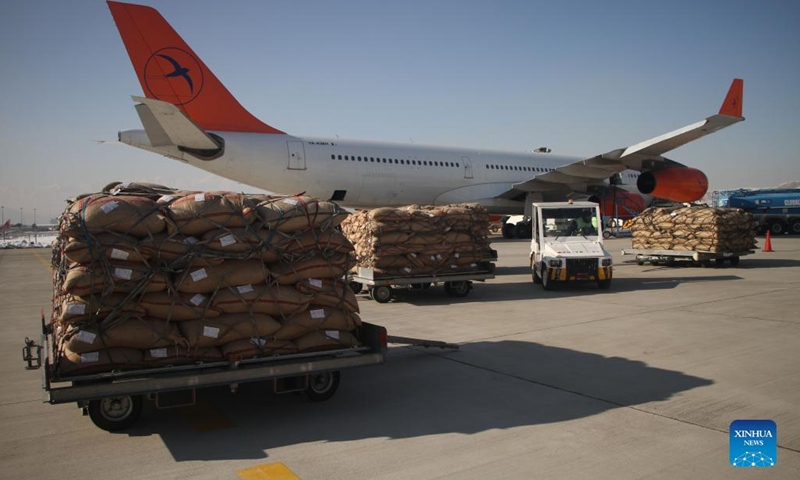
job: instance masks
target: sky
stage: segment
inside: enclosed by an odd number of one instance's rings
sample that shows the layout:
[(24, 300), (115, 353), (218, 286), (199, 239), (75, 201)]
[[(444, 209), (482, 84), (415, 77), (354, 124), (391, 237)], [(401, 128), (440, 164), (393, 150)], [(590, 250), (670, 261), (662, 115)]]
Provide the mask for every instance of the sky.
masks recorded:
[[(521, 152), (546, 145), (556, 153), (591, 156), (637, 143), (716, 114), (733, 77), (744, 78), (744, 122), (670, 152), (667, 157), (706, 172), (712, 189), (773, 186), (800, 179), (800, 36), (800, 1), (536, 1), (409, 0), (399, 1), (272, 1), (142, 0), (162, 14), (245, 107), (263, 121), (290, 134), (451, 146)], [(0, 5), (0, 49), (3, 107), (0, 111), (0, 201), (4, 218), (26, 223), (48, 223), (62, 212), (67, 198), (99, 190), (112, 181), (145, 181), (183, 188), (252, 191), (257, 190), (117, 142), (117, 131), (142, 128), (130, 97), (143, 94), (104, 0), (1, 0)]]

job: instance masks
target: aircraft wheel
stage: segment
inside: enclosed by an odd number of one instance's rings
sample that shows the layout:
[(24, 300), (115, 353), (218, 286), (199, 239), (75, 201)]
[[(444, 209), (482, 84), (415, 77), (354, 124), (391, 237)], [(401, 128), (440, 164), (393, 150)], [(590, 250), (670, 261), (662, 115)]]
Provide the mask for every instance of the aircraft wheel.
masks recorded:
[(770, 224), (769, 229), (772, 235), (780, 235), (786, 232), (786, 227), (783, 222), (777, 221), (775, 221)]
[(800, 220), (795, 220), (791, 223), (790, 228), (790, 233), (796, 235), (800, 235)]

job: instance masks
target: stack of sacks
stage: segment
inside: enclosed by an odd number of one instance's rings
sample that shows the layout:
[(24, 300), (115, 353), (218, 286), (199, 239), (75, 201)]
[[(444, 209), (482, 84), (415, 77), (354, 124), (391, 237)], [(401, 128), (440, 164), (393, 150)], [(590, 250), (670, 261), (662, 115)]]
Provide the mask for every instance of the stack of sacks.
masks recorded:
[(119, 370), (228, 360), (356, 346), (354, 331), (360, 324), (356, 299), (342, 275), (352, 266), (352, 244), (336, 228), (346, 215), (337, 205), (305, 196), (280, 197), (223, 192), (186, 192), (148, 184), (110, 185), (102, 193), (84, 196), (71, 202), (61, 218), (59, 238), (54, 253), (54, 300), (53, 317), (59, 373), (66, 376)]
[(756, 231), (752, 215), (739, 209), (692, 206), (691, 207), (649, 208), (636, 217), (631, 226), (633, 238), (632, 245), (634, 249), (647, 249), (714, 252), (741, 252), (753, 249), (756, 243), (755, 237)]
[(359, 267), (371, 268), (377, 275), (431, 275), (491, 269), (489, 262), (495, 256), (489, 245), (489, 218), (485, 209), (477, 203), (439, 206), (409, 206), (398, 208), (382, 208), (358, 212), (346, 218), (341, 227), (345, 235), (354, 245)]

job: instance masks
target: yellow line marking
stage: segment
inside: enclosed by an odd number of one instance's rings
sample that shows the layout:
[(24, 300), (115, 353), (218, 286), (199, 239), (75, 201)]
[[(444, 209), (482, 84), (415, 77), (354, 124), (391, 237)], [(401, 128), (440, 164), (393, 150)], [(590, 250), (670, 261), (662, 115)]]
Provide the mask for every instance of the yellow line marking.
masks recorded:
[(293, 473), (290, 469), (280, 462), (265, 464), (237, 471), (237, 476), (242, 480), (302, 480)]
[(48, 270), (52, 269), (52, 267), (50, 259), (46, 258), (40, 253), (36, 249), (32, 248), (28, 250), (33, 253), (33, 254)]

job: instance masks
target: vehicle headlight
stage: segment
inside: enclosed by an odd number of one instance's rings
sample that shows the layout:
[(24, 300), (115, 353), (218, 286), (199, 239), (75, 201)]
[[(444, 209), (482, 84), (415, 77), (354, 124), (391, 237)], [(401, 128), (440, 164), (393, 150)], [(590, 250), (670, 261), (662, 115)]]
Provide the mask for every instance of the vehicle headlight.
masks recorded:
[(551, 259), (550, 261), (549, 259), (548, 266), (551, 268), (560, 268), (561, 266), (561, 261), (558, 259)]
[(612, 259), (610, 258), (605, 258), (603, 259), (602, 260), (602, 266), (607, 267), (612, 265)]

